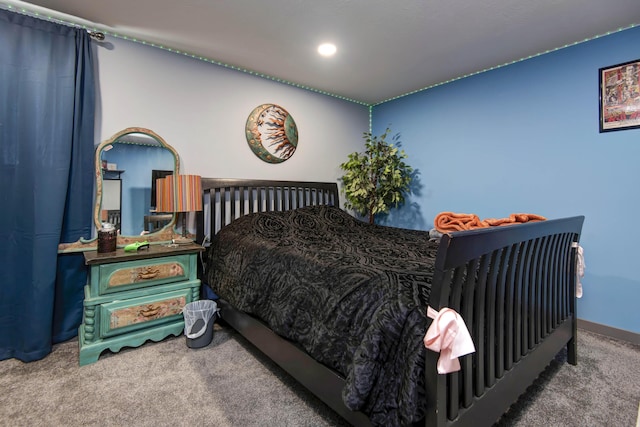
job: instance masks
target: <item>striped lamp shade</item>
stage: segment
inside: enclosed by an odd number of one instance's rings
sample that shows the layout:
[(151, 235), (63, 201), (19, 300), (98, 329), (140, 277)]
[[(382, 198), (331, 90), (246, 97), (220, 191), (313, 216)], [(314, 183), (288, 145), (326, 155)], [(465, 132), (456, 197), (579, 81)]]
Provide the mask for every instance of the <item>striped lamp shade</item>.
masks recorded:
[(177, 175), (175, 185), (175, 212), (187, 212), (202, 211), (203, 207), (202, 198), (201, 177), (197, 175)]
[(197, 175), (170, 175), (156, 180), (156, 203), (157, 201), (156, 211), (161, 212), (187, 212), (200, 211), (203, 209), (202, 200), (201, 177)]

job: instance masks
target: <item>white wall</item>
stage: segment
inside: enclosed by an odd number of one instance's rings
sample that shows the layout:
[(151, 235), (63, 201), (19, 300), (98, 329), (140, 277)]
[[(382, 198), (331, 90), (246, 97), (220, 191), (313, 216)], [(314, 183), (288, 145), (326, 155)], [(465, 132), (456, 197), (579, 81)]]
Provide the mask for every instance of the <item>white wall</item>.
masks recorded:
[[(369, 118), (368, 107), (259, 77), (156, 48), (108, 36), (104, 43), (94, 48), (98, 84), (96, 120), (96, 144), (127, 127), (144, 127), (155, 131), (177, 150), (181, 158), (181, 173), (198, 174), (205, 177), (244, 178), (319, 181), (336, 181), (340, 174), (339, 164), (346, 160), (348, 153), (361, 150), (363, 145), (362, 133), (368, 130)], [(254, 108), (263, 103), (278, 104), (289, 112), (297, 124), (299, 137), (297, 150), (289, 160), (279, 164), (266, 163), (253, 154), (247, 143), (244, 131), (247, 117)]]

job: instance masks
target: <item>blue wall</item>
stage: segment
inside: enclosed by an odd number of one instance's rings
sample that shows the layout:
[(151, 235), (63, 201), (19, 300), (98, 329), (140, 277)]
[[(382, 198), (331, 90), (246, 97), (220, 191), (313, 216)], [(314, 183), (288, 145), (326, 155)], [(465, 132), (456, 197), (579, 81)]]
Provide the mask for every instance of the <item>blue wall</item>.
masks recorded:
[(419, 170), (416, 192), (403, 207), (384, 220), (386, 224), (421, 229), (431, 229), (436, 214), (443, 211), (477, 213), (481, 218), (506, 216), (518, 212), (536, 213), (551, 218), (578, 215), (586, 216), (581, 243), (585, 251), (586, 272), (583, 280), (584, 294), (578, 305), (578, 318), (638, 333), (640, 329), (640, 272), (637, 246), (640, 241), (640, 227), (636, 215), (640, 210), (640, 202), (636, 185), (640, 185), (640, 128), (599, 134), (598, 87), (598, 68), (640, 59), (640, 27), (638, 27), (553, 52), (384, 103), (373, 108), (373, 133), (379, 135), (388, 126), (398, 134), (412, 166)]

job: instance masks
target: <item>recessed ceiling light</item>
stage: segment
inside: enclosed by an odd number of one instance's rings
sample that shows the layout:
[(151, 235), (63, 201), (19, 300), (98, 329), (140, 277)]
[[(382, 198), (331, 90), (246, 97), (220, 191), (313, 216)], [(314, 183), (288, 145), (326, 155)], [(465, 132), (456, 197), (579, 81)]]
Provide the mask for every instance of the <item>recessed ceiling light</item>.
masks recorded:
[(318, 46), (318, 53), (323, 56), (331, 56), (335, 54), (337, 49), (335, 45), (330, 43), (325, 43)]

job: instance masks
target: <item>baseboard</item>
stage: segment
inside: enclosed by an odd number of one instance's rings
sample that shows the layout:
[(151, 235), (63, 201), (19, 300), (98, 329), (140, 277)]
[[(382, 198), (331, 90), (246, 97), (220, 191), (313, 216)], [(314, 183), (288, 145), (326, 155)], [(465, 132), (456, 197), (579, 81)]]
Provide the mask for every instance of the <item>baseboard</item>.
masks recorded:
[(616, 328), (609, 326), (588, 321), (579, 318), (577, 324), (578, 328), (616, 339), (631, 343), (635, 345), (640, 345), (640, 334), (633, 332)]

